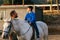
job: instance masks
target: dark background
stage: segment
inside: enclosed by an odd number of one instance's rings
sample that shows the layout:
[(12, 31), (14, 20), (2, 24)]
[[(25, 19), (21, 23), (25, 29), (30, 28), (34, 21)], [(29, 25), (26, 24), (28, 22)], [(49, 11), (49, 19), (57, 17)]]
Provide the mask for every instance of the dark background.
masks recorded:
[[(24, 4), (50, 4), (51, 2), (46, 0), (24, 0)], [(0, 6), (2, 4), (10, 4), (11, 5), (12, 4), (12, 0), (4, 0), (0, 0)], [(23, 5), (22, 0), (13, 0), (13, 4), (16, 5), (16, 4), (21, 5), (22, 3)], [(56, 3), (56, 0), (52, 0), (53, 5), (54, 4)], [(60, 3), (60, 0), (57, 2)], [(8, 3), (6, 2), (8, 1)]]

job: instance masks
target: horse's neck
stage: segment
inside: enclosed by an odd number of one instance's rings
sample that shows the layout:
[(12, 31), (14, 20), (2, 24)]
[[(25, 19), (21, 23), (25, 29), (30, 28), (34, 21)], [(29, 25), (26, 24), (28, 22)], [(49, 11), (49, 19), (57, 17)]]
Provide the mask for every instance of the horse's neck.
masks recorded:
[(19, 33), (24, 33), (28, 30), (30, 26), (27, 22), (20, 20), (14, 20), (14, 24), (13, 22), (14, 26), (15, 30), (17, 30), (21, 32)]

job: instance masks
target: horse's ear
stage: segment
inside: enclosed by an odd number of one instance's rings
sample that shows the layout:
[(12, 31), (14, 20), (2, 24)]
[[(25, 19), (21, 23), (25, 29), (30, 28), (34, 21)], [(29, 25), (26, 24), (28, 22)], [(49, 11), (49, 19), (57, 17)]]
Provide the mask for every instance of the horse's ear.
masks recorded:
[(9, 23), (11, 22), (9, 21), (11, 20), (5, 19), (2, 21)]

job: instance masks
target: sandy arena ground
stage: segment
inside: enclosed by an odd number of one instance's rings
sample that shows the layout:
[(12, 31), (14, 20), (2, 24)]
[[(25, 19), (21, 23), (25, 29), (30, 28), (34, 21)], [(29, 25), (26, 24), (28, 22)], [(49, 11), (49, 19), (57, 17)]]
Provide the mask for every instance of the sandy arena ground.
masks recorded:
[[(48, 40), (60, 40), (60, 35), (49, 35)], [(2, 39), (0, 38), (0, 40), (4, 40)]]

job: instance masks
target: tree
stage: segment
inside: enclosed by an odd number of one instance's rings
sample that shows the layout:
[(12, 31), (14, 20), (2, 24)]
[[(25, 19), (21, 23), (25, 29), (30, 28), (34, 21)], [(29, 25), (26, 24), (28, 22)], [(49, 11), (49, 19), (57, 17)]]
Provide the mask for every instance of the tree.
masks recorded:
[(52, 1), (52, 4), (55, 4), (55, 1), (53, 0), (47, 0), (47, 3), (50, 4), (51, 4)]
[(3, 3), (3, 0), (0, 0), (0, 5), (4, 4)]
[(35, 4), (30, 0), (24, 0), (24, 4), (28, 4), (26, 5), (31, 4)]
[(59, 0), (56, 0), (57, 8), (57, 13), (59, 13)]
[(3, 0), (3, 4), (9, 4), (9, 0)]
[(9, 4), (12, 5), (12, 0), (9, 0)]
[(16, 5), (17, 4), (22, 4), (22, 0), (14, 0), (14, 4)]

